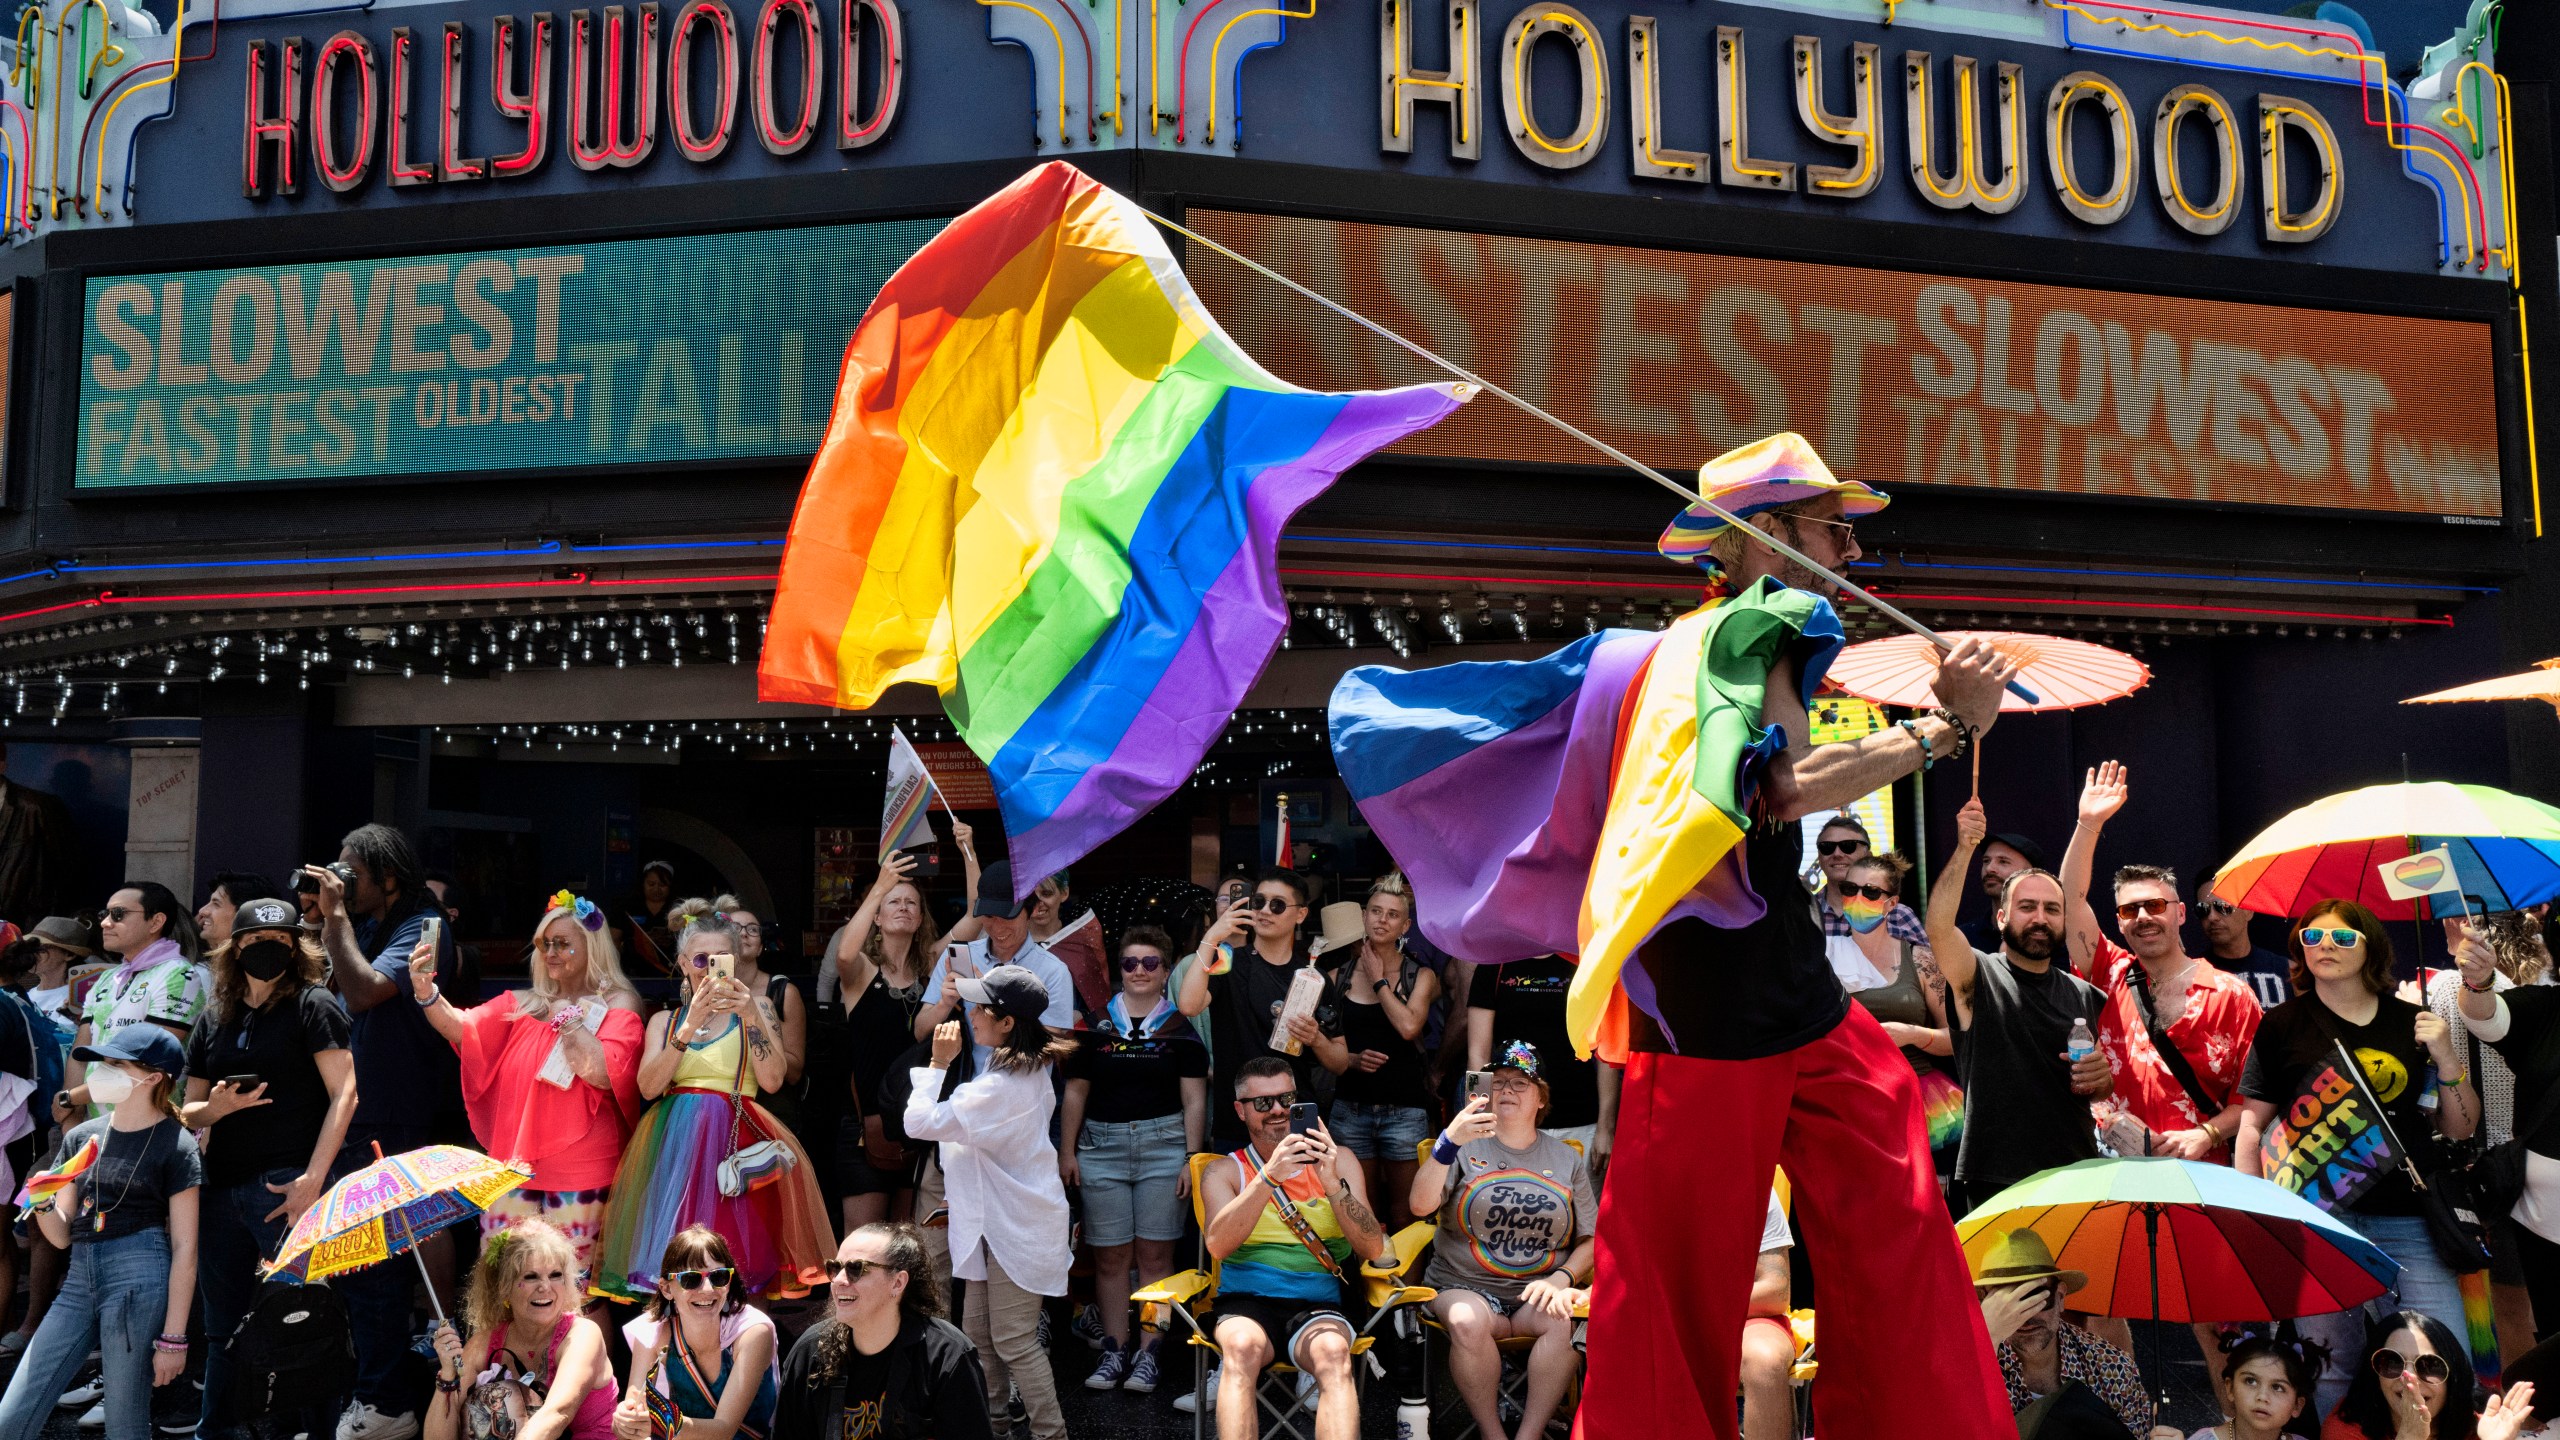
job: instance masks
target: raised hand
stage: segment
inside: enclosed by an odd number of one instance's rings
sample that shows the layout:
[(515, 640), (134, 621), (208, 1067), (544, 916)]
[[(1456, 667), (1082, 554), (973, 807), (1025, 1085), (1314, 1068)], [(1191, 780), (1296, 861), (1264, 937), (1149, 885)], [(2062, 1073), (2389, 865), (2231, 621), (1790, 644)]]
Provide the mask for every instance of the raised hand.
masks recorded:
[(1933, 689), (1940, 704), (1960, 718), (1978, 734), (1988, 730), (1996, 720), (2003, 688), (2018, 668), (2014, 661), (1977, 636), (1956, 641), (1952, 650), (1941, 657)]
[(1956, 826), (1959, 845), (1968, 850), (1978, 848), (1987, 836), (1987, 817), (1979, 798), (1975, 796), (1967, 801), (1957, 812)]
[(2110, 759), (2087, 771), (2079, 801), (2077, 818), (2083, 824), (2095, 827), (2104, 825), (2120, 811), (2128, 798), (2128, 772), (2119, 762)]

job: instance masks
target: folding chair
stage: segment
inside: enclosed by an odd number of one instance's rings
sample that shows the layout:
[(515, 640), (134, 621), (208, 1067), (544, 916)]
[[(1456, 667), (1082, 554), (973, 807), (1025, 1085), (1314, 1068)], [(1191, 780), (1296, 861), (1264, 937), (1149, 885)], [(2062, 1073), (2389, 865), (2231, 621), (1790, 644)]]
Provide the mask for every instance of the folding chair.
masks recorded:
[[(1223, 1360), (1213, 1334), (1221, 1262), (1206, 1252), (1205, 1235), (1208, 1225), (1204, 1180), (1208, 1165), (1227, 1162), (1226, 1155), (1198, 1154), (1189, 1158), (1191, 1194), (1196, 1223), (1203, 1237), (1200, 1267), (1162, 1279), (1132, 1293), (1146, 1327), (1162, 1333), (1166, 1314), (1178, 1318), (1187, 1334), (1186, 1343)], [(1398, 1307), (1429, 1301), (1437, 1292), (1403, 1283), (1403, 1277), (1428, 1243), (1431, 1226), (1418, 1223), (1391, 1237), (1392, 1252), (1384, 1264), (1363, 1265), (1357, 1273), (1372, 1312), (1352, 1340), (1354, 1392), (1363, 1386), (1364, 1362), (1376, 1344), (1378, 1329)], [(1298, 1369), (1283, 1352), (1257, 1380), (1256, 1395), (1264, 1436), (1295, 1440), (1311, 1440), (1312, 1399), (1298, 1390)], [(1194, 1437), (1205, 1436), (1211, 1404), (1207, 1389), (1208, 1366), (1194, 1361)], [(1288, 1337), (1274, 1337), (1275, 1346), (1284, 1345)]]
[[(1505, 1361), (1499, 1384), (1499, 1401), (1516, 1408), (1524, 1405), (1527, 1376), (1525, 1365), (1516, 1368), (1508, 1361), (1525, 1355), (1535, 1344), (1535, 1337), (1507, 1336), (1495, 1342)], [(1468, 1440), (1481, 1434), (1463, 1397), (1455, 1397), (1436, 1409), (1433, 1420), (1434, 1436), (1446, 1435), (1451, 1440)], [(1576, 1372), (1549, 1426), (1550, 1432), (1569, 1431), (1577, 1405), (1581, 1375)], [(1588, 1319), (1588, 1300), (1577, 1301), (1572, 1314), (1576, 1325), (1576, 1349), (1580, 1348), (1580, 1330)], [(1426, 1309), (1421, 1313), (1426, 1330), (1446, 1336), (1446, 1326), (1437, 1315)], [(1417, 1221), (1407, 1232), (1426, 1232), (1425, 1241), (1437, 1238), (1437, 1223)], [(1407, 1265), (1418, 1265), (1429, 1250), (1429, 1244), (1417, 1245)], [(1417, 1143), (1417, 1160), (1427, 1160), (1435, 1141)], [(1564, 1142), (1579, 1154), (1584, 1153), (1581, 1143), (1569, 1139)], [(1436, 1297), (1436, 1290), (1424, 1292)]]

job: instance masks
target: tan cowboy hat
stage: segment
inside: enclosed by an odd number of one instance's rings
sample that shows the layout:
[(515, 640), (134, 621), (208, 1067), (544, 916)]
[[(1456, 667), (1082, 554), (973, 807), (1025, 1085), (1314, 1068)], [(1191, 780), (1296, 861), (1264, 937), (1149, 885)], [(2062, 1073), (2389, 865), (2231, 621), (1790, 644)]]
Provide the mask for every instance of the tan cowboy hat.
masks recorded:
[(1364, 909), (1357, 902), (1343, 901), (1325, 905), (1320, 912), (1321, 933), (1310, 945), (1310, 957), (1348, 946), (1357, 946), (1365, 937)]
[(2005, 1233), (1981, 1258), (1973, 1279), (1977, 1289), (1996, 1288), (2047, 1279), (2060, 1279), (2066, 1296), (2086, 1287), (2089, 1278), (2084, 1272), (2059, 1269), (2045, 1240), (2032, 1230), (2022, 1228)]

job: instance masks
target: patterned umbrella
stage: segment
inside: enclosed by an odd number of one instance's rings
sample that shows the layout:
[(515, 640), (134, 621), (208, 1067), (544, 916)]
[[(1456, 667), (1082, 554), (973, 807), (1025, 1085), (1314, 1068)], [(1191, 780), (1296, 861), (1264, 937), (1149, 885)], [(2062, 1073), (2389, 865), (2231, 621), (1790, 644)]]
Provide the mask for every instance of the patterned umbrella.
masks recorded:
[(2216, 897), (2255, 913), (2298, 917), (2305, 905), (2332, 898), (2354, 899), (2385, 919), (2421, 919), (2415, 902), (2390, 895), (2378, 866), (2441, 848), (2450, 854), (2458, 892), (2431, 897), (2430, 912), (2506, 911), (2560, 897), (2560, 809), (2491, 787), (2428, 781), (2373, 786), (2326, 797), (2280, 818), (2241, 849), (2213, 881)]
[(337, 1182), (303, 1214), (286, 1237), (278, 1258), (265, 1267), (267, 1273), (308, 1282), (374, 1265), (407, 1250), (435, 1232), (482, 1214), (496, 1199), (530, 1180), (529, 1168), (456, 1146), (433, 1145), (377, 1160)]

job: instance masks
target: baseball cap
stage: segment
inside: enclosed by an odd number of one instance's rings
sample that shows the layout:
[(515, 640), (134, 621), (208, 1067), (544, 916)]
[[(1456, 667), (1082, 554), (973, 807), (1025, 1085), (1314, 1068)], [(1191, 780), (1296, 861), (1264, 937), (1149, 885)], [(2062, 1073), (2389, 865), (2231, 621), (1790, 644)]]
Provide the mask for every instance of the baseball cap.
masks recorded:
[(1035, 973), (1020, 965), (1002, 965), (989, 969), (983, 976), (959, 978), (954, 983), (955, 991), (961, 1000), (1019, 1020), (1038, 1020), (1051, 1005), (1047, 988)]
[(2036, 842), (2021, 834), (2014, 832), (1993, 833), (1986, 837), (1986, 843), (1997, 843), (2012, 849), (2025, 859), (2033, 869), (2050, 869), (2045, 852)]
[(1541, 1057), (1535, 1046), (1526, 1041), (1514, 1040), (1507, 1043), (1485, 1068), (1489, 1071), (1512, 1070), (1531, 1080), (1543, 1080)]
[(180, 1041), (155, 1023), (133, 1023), (89, 1045), (75, 1047), (71, 1053), (73, 1060), (92, 1063), (118, 1061), (138, 1064), (174, 1077), (184, 1072), (185, 1053)]
[(233, 923), (234, 937), (253, 931), (290, 931), (298, 933), (303, 927), (298, 907), (276, 898), (264, 898), (244, 903), (237, 908)]
[(1021, 914), (1023, 907), (1015, 897), (1009, 862), (999, 861), (983, 868), (972, 915), (1011, 919)]

